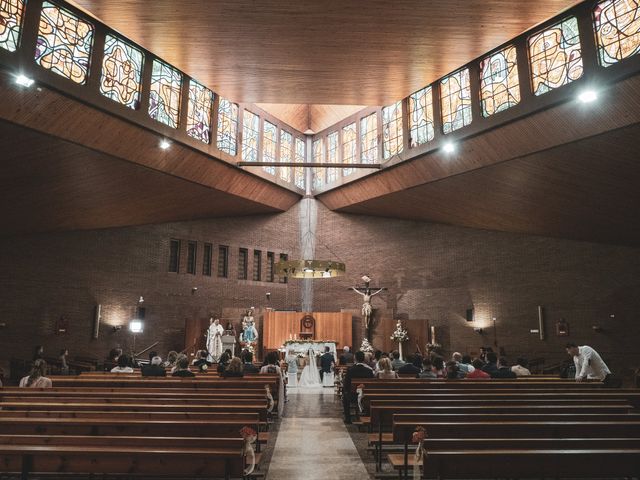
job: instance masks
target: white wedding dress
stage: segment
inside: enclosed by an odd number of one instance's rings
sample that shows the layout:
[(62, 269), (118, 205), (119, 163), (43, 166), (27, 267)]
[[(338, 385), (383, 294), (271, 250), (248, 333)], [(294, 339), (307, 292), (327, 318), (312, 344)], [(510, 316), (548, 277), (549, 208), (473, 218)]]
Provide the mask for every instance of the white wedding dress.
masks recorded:
[(300, 379), (298, 383), (298, 387), (307, 388), (322, 387), (319, 370), (316, 363), (316, 358), (313, 350), (310, 350), (308, 357), (305, 358), (305, 366), (302, 372)]

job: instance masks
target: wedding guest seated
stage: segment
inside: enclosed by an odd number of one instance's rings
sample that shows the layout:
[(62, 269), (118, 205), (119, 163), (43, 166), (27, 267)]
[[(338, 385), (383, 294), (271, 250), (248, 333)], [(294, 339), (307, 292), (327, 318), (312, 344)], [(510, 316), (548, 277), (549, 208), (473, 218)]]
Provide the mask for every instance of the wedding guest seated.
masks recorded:
[(391, 364), (394, 371), (396, 371), (401, 367), (405, 365), (405, 361), (401, 360), (400, 355), (398, 351), (393, 351), (390, 356), (391, 360)]
[(166, 361), (162, 365), (166, 368), (173, 368), (175, 365), (178, 356), (177, 352), (172, 350), (168, 352)]
[(522, 376), (530, 376), (531, 374), (530, 369), (526, 368), (528, 363), (525, 358), (518, 358), (516, 363), (517, 364), (511, 367), (511, 371), (515, 373), (517, 377)]
[(413, 355), (413, 364), (420, 372), (422, 368), (423, 357), (421, 353), (416, 351)]
[(104, 364), (105, 371), (109, 371), (118, 365), (118, 359), (122, 354), (122, 350), (118, 348), (114, 348), (110, 350), (110, 351), (107, 359)]
[(365, 352), (365, 359), (364, 363), (374, 370), (375, 370), (376, 366), (376, 362), (374, 359), (373, 353), (369, 352)]
[(197, 357), (193, 360), (193, 365), (200, 368), (204, 365), (208, 367), (212, 365), (212, 363), (207, 360), (208, 354), (206, 350), (200, 350), (198, 353)]
[(354, 398), (351, 394), (351, 387), (353, 379), (364, 378), (374, 378), (374, 374), (370, 367), (364, 364), (364, 352), (358, 351), (355, 355), (356, 364), (348, 368), (343, 380), (343, 399), (342, 397), (343, 404), (344, 422), (347, 424), (351, 424), (351, 402)]
[(67, 363), (67, 358), (69, 353), (67, 349), (63, 348), (60, 352), (59, 359), (58, 357), (60, 364), (60, 374), (63, 375), (68, 375), (69, 373), (69, 367)]
[(446, 379), (451, 380), (456, 380), (464, 377), (464, 373), (463, 376), (461, 377), (461, 373), (459, 369), (458, 363), (454, 361), (451, 361), (446, 364)]
[(221, 355), (218, 361), (218, 363), (217, 370), (219, 374), (222, 374), (228, 365), (231, 359), (231, 357), (226, 351), (221, 354)]
[(458, 352), (454, 352), (452, 355), (452, 361), (457, 363), (459, 372), (465, 376), (470, 373), (475, 369), (471, 364), (471, 358), (467, 355), (463, 356)]
[(397, 374), (410, 374), (416, 376), (422, 371), (414, 365), (415, 359), (414, 355), (407, 355), (407, 362), (397, 370)]
[(176, 368), (172, 375), (172, 376), (177, 377), (195, 377), (195, 374), (189, 370), (189, 358), (185, 355), (180, 355), (176, 362)]
[(19, 387), (42, 388), (52, 388), (52, 380), (46, 377), (47, 365), (45, 360), (41, 358), (37, 358), (34, 362), (31, 370), (28, 376), (22, 378), (19, 383)]
[(350, 352), (350, 348), (348, 346), (344, 346), (343, 349), (343, 353), (339, 358), (339, 363), (340, 365), (344, 365), (353, 364), (354, 360), (354, 355)]
[(471, 379), (481, 379), (490, 378), (489, 374), (483, 371), (484, 363), (480, 358), (473, 360), (472, 365), (475, 370), (468, 374), (466, 378)]
[(417, 376), (420, 378), (437, 378), (437, 374), (433, 372), (433, 367), (431, 359), (429, 357), (425, 357), (423, 360), (422, 365), (422, 372)]
[(237, 357), (233, 357), (229, 363), (227, 367), (221, 375), (223, 378), (234, 377), (243, 377), (243, 365), (241, 359)]
[(433, 368), (434, 369), (432, 369), (435, 374), (437, 378), (445, 378), (446, 374), (445, 363), (444, 365), (444, 360), (442, 357), (438, 356), (434, 356), (432, 360)]
[(44, 357), (44, 347), (41, 345), (37, 345), (34, 350), (33, 361), (34, 361), (38, 359), (43, 359)]
[(374, 363), (375, 361), (374, 371), (378, 371), (379, 370), (378, 366), (378, 363), (382, 357), (383, 356), (383, 352), (379, 350), (376, 350), (374, 353)]
[(383, 358), (378, 362), (379, 368), (378, 372), (377, 377), (381, 379), (395, 379), (399, 378), (398, 373), (392, 370), (391, 362), (390, 362), (389, 358)]
[(246, 373), (259, 373), (259, 368), (253, 364), (253, 353), (245, 348), (241, 353), (241, 358), (243, 362), (243, 371)]
[(117, 366), (111, 369), (110, 373), (133, 373), (134, 371), (132, 367), (130, 366), (131, 364), (129, 357), (126, 355), (121, 355), (118, 359)]
[(494, 375), (492, 375), (492, 378), (517, 378), (516, 374), (509, 368), (508, 363), (506, 358), (500, 356), (498, 363), (498, 368)]
[(141, 371), (142, 376), (162, 376), (162, 377), (166, 376), (166, 371), (163, 365), (161, 357), (154, 355), (151, 359), (150, 364), (142, 366)]
[(278, 356), (277, 352), (269, 352), (265, 359), (265, 363), (260, 370), (259, 374), (269, 374), (278, 373), (282, 378), (282, 371), (278, 363)]
[(491, 351), (491, 352), (486, 353), (486, 360), (487, 362), (482, 369), (486, 373), (487, 373), (493, 378), (498, 372), (498, 367), (497, 362), (498, 358), (495, 352)]

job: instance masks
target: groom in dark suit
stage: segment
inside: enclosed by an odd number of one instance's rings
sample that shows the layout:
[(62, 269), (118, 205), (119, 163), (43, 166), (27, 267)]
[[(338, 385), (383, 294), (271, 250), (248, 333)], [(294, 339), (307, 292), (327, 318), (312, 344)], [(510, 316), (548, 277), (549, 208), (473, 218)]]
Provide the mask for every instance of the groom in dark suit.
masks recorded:
[(325, 351), (320, 358), (320, 363), (321, 367), (320, 374), (321, 382), (325, 373), (331, 373), (331, 367), (335, 364), (335, 360), (333, 354), (329, 352), (331, 347), (325, 346)]

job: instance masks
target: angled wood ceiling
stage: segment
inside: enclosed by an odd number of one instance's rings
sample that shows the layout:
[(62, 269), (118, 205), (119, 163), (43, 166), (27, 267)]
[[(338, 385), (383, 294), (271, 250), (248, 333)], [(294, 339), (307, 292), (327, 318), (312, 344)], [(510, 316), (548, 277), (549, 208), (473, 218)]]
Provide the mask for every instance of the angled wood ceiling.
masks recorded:
[(364, 106), (354, 105), (320, 105), (298, 104), (256, 104), (261, 108), (277, 118), (287, 123), (301, 132), (306, 132), (310, 129), (313, 133), (317, 133), (333, 125), (338, 123), (345, 118), (367, 107)]
[(386, 0), (320, 0), (316, 1), (224, 0), (212, 2), (208, 0), (157, 0), (150, 2), (131, 0), (72, 0), (80, 7), (219, 93), (235, 101), (254, 103), (384, 105), (400, 99), (578, 2), (574, 0), (406, 0), (393, 2)]

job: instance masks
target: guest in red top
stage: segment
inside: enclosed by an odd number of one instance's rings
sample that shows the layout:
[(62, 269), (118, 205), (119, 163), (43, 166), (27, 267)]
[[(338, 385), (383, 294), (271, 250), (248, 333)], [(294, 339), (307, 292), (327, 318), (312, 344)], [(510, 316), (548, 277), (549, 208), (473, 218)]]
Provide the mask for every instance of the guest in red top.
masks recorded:
[(467, 374), (466, 378), (471, 379), (478, 379), (491, 378), (489, 374), (481, 370), (484, 365), (481, 359), (475, 359), (472, 364), (475, 369), (473, 372)]

